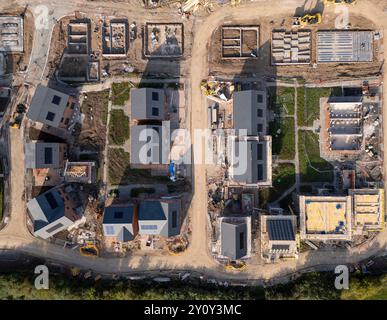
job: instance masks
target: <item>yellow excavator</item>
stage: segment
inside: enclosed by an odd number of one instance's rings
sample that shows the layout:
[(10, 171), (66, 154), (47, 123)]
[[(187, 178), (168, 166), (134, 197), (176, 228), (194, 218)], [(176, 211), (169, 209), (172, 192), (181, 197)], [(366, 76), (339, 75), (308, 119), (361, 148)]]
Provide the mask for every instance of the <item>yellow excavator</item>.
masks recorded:
[(355, 4), (357, 0), (324, 0), (324, 4), (325, 6), (336, 5), (353, 5)]
[(225, 267), (227, 270), (240, 271), (245, 270), (246, 268), (246, 263), (244, 261), (236, 260), (231, 260), (226, 263)]
[(99, 249), (93, 244), (87, 244), (81, 247), (80, 248), (80, 252), (82, 256), (89, 257), (98, 257), (99, 255)]
[(294, 17), (293, 23), (293, 27), (299, 27), (303, 28), (303, 27), (311, 25), (315, 25), (320, 24), (322, 20), (322, 16), (321, 13), (318, 13), (314, 14), (305, 14), (304, 16), (300, 17)]

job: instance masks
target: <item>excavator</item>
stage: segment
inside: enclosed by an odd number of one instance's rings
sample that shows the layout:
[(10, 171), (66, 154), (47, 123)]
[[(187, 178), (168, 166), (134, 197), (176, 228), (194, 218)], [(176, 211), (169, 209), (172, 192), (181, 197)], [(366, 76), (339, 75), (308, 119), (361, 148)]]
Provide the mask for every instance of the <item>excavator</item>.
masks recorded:
[(313, 25), (320, 24), (322, 20), (322, 16), (321, 13), (311, 14), (308, 13), (301, 17), (294, 17), (293, 23), (293, 27), (300, 27), (302, 28), (309, 25)]
[(244, 261), (236, 260), (229, 260), (225, 266), (226, 269), (228, 270), (241, 271), (246, 269), (246, 263)]
[(324, 4), (325, 6), (336, 5), (353, 5), (355, 4), (357, 0), (324, 0)]
[(90, 243), (91, 244), (87, 244), (81, 247), (80, 248), (80, 252), (82, 256), (89, 257), (98, 257), (99, 255), (99, 250), (95, 245)]

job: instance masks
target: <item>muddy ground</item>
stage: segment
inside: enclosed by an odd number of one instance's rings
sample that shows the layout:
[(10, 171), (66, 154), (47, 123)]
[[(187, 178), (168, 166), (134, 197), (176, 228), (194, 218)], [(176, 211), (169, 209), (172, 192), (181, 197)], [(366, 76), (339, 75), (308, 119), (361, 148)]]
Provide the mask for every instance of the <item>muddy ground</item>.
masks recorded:
[(19, 71), (25, 71), (28, 66), (33, 43), (33, 38), (35, 27), (34, 19), (32, 14), (30, 10), (20, 7), (16, 7), (14, 6), (10, 8), (2, 11), (0, 15), (9, 16), (19, 16), (24, 14), (23, 28), (24, 34), (24, 44), (23, 42), (24, 49), (24, 53), (19, 53), (7, 54), (7, 73), (15, 73)]
[(161, 13), (155, 16), (150, 19), (146, 17), (130, 17), (122, 13), (114, 15), (107, 12), (106, 15), (109, 19), (128, 19), (129, 27), (134, 21), (137, 27), (137, 36), (135, 40), (129, 41), (127, 56), (109, 57), (102, 55), (102, 31), (103, 17), (98, 14), (82, 14), (78, 13), (73, 15), (62, 18), (54, 27), (53, 32), (48, 60), (48, 66), (46, 76), (52, 78), (56, 69), (59, 67), (62, 55), (66, 48), (67, 44), (67, 26), (70, 20), (77, 18), (84, 19), (90, 19), (91, 24), (90, 29), (91, 36), (90, 43), (91, 46), (90, 51), (94, 56), (94, 60), (100, 60), (101, 72), (104, 70), (108, 72), (110, 76), (125, 74), (125, 67), (130, 66), (134, 68), (134, 73), (140, 73), (149, 76), (161, 76), (165, 75), (178, 77), (186, 74), (187, 70), (186, 59), (190, 57), (192, 45), (192, 33), (191, 33), (193, 21), (169, 18), (170, 22), (176, 22), (184, 24), (184, 52), (183, 57), (179, 58), (148, 59), (144, 57), (144, 43), (143, 45), (145, 22), (169, 22), (167, 18)]
[[(276, 66), (271, 66), (271, 31), (274, 29), (281, 29), (292, 30), (292, 17), (274, 16), (270, 18), (264, 18), (259, 20), (227, 19), (214, 31), (209, 51), (210, 70), (209, 71), (210, 75), (223, 76), (229, 78), (236, 75), (241, 76), (290, 77), (294, 77), (303, 78), (307, 81), (323, 81), (332, 80), (340, 78), (375, 76), (380, 74), (382, 63), (382, 58), (381, 41), (374, 41), (374, 61), (367, 63), (321, 63), (316, 66), (312, 66), (316, 61), (316, 30), (334, 29), (336, 15), (333, 13), (324, 13), (322, 23), (317, 26), (306, 28), (312, 31), (312, 63), (308, 65)], [(260, 46), (258, 58), (236, 59), (223, 59), (221, 53), (221, 35), (222, 25), (259, 25), (260, 28), (259, 35)], [(351, 29), (376, 30), (376, 26), (370, 21), (362, 17), (350, 15)]]
[(109, 89), (97, 92), (91, 92), (87, 93), (87, 99), (84, 99), (81, 107), (81, 111), (84, 117), (82, 125), (78, 127), (78, 131), (79, 135), (76, 140), (75, 147), (80, 147), (81, 151), (100, 151), (104, 150), (106, 143), (106, 126), (108, 107)]

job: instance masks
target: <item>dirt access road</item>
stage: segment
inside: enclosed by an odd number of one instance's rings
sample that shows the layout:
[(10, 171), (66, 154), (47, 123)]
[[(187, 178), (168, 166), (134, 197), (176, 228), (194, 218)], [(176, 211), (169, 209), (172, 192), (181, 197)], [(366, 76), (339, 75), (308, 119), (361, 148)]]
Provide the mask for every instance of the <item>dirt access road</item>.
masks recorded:
[[(190, 210), (190, 214), (192, 218), (192, 244), (186, 252), (179, 256), (160, 255), (156, 256), (138, 253), (126, 258), (107, 259), (101, 258), (93, 259), (82, 257), (76, 252), (53, 245), (45, 241), (33, 238), (27, 231), (25, 223), (25, 205), (22, 197), (24, 181), (24, 161), (22, 157), (22, 135), (15, 133), (11, 138), (11, 165), (12, 203), (10, 223), (0, 233), (0, 249), (11, 249), (70, 265), (93, 270), (103, 273), (134, 273), (165, 270), (194, 270), (219, 279), (251, 280), (255, 282), (259, 280), (269, 279), (315, 266), (317, 269), (322, 266), (352, 263), (385, 251), (387, 240), (387, 229), (382, 233), (371, 243), (364, 247), (355, 249), (351, 251), (315, 251), (303, 254), (295, 261), (288, 261), (272, 265), (263, 265), (249, 266), (244, 272), (234, 272), (226, 271), (213, 260), (210, 254), (207, 233), (208, 220), (206, 204), (207, 200), (205, 166), (201, 165), (195, 165), (194, 174), (194, 196)], [(205, 128), (207, 122), (203, 111), (204, 99), (200, 91), (200, 81), (208, 75), (208, 46), (211, 40), (212, 31), (227, 18), (242, 17), (259, 21), (259, 17), (269, 17), (273, 14), (291, 15), (297, 7), (301, 6), (304, 1), (293, 0), (281, 1), (256, 1), (235, 8), (225, 7), (219, 9), (207, 17), (198, 19), (195, 23), (193, 51), (190, 63), (192, 71), (190, 75), (191, 120), (191, 128)], [(350, 10), (362, 14), (376, 23), (387, 35), (387, 15), (383, 10), (384, 1), (361, 1)], [(59, 1), (46, 2), (55, 17), (57, 11), (71, 13), (80, 6), (80, 1), (72, 1), (70, 8)], [(106, 6), (106, 2), (101, 3), (96, 1), (87, 3), (87, 8), (83, 9), (101, 11), (101, 6)], [(150, 21), (152, 14), (142, 8), (138, 8), (139, 12), (149, 15)], [(112, 7), (124, 6), (128, 8), (127, 4), (112, 3)], [(384, 44), (387, 49), (387, 41), (385, 37)], [(138, 10), (133, 6), (132, 11)], [(41, 1), (36, 3), (46, 3)]]

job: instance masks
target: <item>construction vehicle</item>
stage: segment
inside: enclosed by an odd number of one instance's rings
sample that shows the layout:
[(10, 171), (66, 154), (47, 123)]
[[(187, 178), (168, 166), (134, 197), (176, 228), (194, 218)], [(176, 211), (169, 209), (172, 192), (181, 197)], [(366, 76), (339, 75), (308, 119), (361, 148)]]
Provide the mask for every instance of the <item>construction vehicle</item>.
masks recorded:
[(241, 271), (245, 269), (246, 269), (246, 263), (244, 261), (234, 260), (229, 260), (225, 266), (226, 269), (231, 270)]
[(10, 125), (12, 127), (10, 128), (15, 128), (20, 129), (21, 125), (24, 115), (25, 114), (20, 114), (18, 113), (13, 116), (13, 120)]
[(95, 257), (99, 256), (99, 249), (93, 244), (90, 244), (80, 247), (80, 252), (82, 256), (91, 257)]
[(299, 27), (303, 28), (303, 27), (311, 25), (315, 25), (320, 24), (322, 20), (322, 15), (319, 13), (315, 13), (317, 14), (305, 14), (304, 16), (300, 17), (293, 17), (293, 27)]
[(25, 105), (20, 103), (20, 104), (17, 105), (16, 110), (13, 115), (12, 118), (13, 120), (10, 125), (12, 127), (10, 128), (15, 128), (20, 129), (23, 118), (26, 111), (26, 107)]
[(324, 0), (324, 6), (337, 5), (353, 5), (355, 4), (357, 0)]

